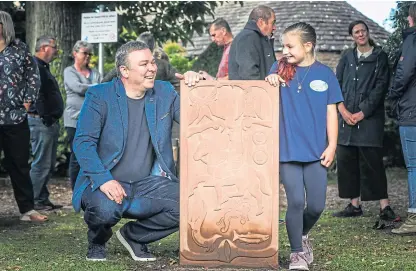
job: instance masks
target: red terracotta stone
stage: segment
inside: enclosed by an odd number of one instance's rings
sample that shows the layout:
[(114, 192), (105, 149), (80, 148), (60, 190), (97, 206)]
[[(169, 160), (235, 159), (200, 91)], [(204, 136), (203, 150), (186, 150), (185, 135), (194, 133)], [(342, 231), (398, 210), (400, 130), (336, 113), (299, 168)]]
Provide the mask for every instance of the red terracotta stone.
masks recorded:
[(204, 81), (191, 88), (182, 83), (181, 88), (181, 118), (180, 157), (181, 165), (180, 178), (181, 188), (180, 263), (186, 265), (211, 266), (272, 267), (278, 267), (279, 178), (278, 133), (279, 114), (278, 89), (263, 81)]

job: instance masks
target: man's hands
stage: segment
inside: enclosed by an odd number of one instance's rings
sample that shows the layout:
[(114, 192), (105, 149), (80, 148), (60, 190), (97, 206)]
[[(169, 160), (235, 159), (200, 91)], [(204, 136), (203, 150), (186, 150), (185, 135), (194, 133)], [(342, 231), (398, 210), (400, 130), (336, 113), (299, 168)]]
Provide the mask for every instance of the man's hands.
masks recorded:
[(201, 80), (205, 79), (204, 78), (202, 74), (192, 71), (188, 71), (183, 74), (176, 73), (175, 76), (180, 80), (184, 80), (185, 82), (188, 86), (189, 87), (193, 86)]
[(123, 198), (127, 196), (123, 188), (118, 181), (114, 180), (111, 180), (107, 182), (100, 186), (100, 189), (110, 200), (114, 201), (119, 204), (122, 204)]

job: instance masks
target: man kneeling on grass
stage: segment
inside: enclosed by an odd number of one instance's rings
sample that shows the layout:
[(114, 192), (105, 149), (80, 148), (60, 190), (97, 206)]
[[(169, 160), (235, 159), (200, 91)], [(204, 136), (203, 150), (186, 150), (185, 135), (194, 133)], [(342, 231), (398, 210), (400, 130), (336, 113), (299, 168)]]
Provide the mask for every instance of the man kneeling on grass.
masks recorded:
[(96, 261), (106, 261), (106, 252), (105, 245), (112, 235), (112, 228), (123, 218), (137, 219), (124, 224), (116, 234), (117, 238), (126, 248), (135, 261), (155, 261), (155, 257), (148, 251), (147, 244), (163, 238), (177, 231), (179, 226), (179, 181), (176, 176), (171, 145), (171, 128), (173, 120), (179, 123), (179, 96), (170, 83), (155, 80), (157, 69), (153, 55), (145, 43), (138, 41), (123, 44), (116, 52), (116, 66), (119, 77), (110, 82), (91, 87), (87, 92), (84, 104), (79, 117), (74, 142), (74, 151), (81, 167), (75, 186), (73, 198), (73, 205), (76, 211), (85, 210), (84, 219), (88, 226), (88, 247), (87, 260)]

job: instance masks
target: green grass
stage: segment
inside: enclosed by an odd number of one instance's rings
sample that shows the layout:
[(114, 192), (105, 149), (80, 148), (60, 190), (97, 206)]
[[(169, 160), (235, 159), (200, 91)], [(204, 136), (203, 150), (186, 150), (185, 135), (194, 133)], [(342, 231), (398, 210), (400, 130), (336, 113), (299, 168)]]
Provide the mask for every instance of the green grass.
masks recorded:
[[(151, 264), (147, 263), (143, 264), (133, 262), (127, 252), (114, 236), (108, 243), (108, 261), (104, 263), (90, 263), (85, 261), (85, 255), (87, 246), (86, 235), (87, 229), (80, 214), (60, 212), (50, 215), (50, 223), (33, 225), (25, 223), (18, 223), (17, 219), (0, 222), (0, 270), (55, 270), (59, 271), (70, 270), (101, 270), (190, 270), (186, 267), (181, 268), (178, 264), (179, 237), (177, 233), (150, 246), (151, 250), (161, 259)], [(370, 228), (374, 222), (375, 217), (369, 216), (353, 219), (334, 219), (326, 212), (311, 233), (315, 250), (315, 263), (311, 265), (311, 270), (355, 270), (415, 270), (416, 262), (416, 239), (412, 237), (399, 237), (391, 235), (388, 231), (376, 231)], [(283, 266), (287, 266), (289, 247), (284, 225), (280, 230), (280, 257)], [(114, 228), (120, 228), (121, 224)]]
[[(85, 256), (87, 245), (86, 235), (87, 229), (81, 214), (59, 212), (59, 213), (49, 216), (50, 223), (33, 225), (25, 223), (21, 223), (15, 224), (17, 218), (0, 226), (0, 270), (75, 270), (143, 270), (147, 265), (141, 266), (132, 261), (129, 255), (124, 248), (118, 242), (116, 238), (112, 238), (107, 245), (108, 251), (107, 257), (108, 261), (104, 263), (90, 263), (85, 261)], [(178, 244), (178, 235), (176, 234), (162, 240), (158, 243), (151, 246), (157, 256), (162, 256), (163, 259), (159, 265), (173, 264), (177, 263)], [(114, 228), (116, 230), (124, 223), (121, 223)]]
[[(389, 230), (378, 231), (371, 228), (375, 221), (375, 216), (366, 216), (358, 218), (344, 219), (335, 219), (327, 212), (323, 216), (316, 226), (312, 231), (311, 235), (314, 239), (314, 244), (316, 259), (316, 268), (312, 270), (415, 270), (416, 264), (416, 258), (414, 257), (416, 249), (416, 242), (415, 238), (410, 236), (404, 237), (392, 235)], [(286, 252), (289, 248), (285, 242), (285, 236), (282, 240)]]

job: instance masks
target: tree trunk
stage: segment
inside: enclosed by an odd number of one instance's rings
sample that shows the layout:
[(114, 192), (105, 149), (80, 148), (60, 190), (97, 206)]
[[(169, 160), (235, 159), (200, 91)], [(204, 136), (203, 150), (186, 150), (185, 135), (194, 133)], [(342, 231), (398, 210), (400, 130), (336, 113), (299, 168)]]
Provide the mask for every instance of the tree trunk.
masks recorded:
[(84, 2), (51, 2), (53, 1), (43, 2), (37, 1), (35, 2), (27, 1), (25, 6), (26, 12), (26, 42), (32, 52), (35, 52), (35, 44), (37, 38), (43, 35), (50, 35), (56, 37), (57, 43), (62, 53), (60, 61), (60, 75), (62, 75), (64, 69), (72, 64), (72, 58), (71, 54), (73, 46), (77, 40), (79, 40), (81, 36), (81, 8)]

